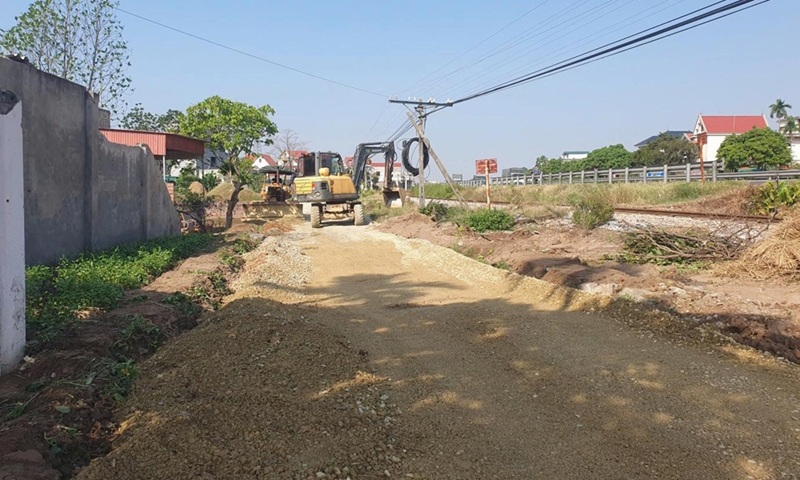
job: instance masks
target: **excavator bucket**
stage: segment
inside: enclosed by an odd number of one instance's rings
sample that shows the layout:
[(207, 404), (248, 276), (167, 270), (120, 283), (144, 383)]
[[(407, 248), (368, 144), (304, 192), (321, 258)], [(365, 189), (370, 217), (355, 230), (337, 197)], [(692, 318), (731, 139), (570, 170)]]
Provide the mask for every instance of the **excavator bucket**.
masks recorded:
[(255, 220), (281, 218), (287, 217), (302, 218), (302, 210), (300, 204), (280, 202), (265, 202), (248, 202), (242, 204), (245, 220)]
[(392, 189), (383, 189), (383, 196), (385, 205), (390, 208), (402, 208), (405, 202), (405, 197), (406, 192), (404, 190)]

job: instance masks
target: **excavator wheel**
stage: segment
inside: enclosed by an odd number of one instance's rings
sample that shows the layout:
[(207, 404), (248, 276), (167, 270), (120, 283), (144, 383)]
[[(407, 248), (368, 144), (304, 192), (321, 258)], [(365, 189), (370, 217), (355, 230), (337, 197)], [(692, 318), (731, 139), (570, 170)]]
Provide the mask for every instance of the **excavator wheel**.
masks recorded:
[(354, 223), (357, 226), (361, 226), (366, 224), (363, 209), (363, 205), (359, 203), (353, 205), (353, 209)]
[(321, 228), (322, 211), (323, 207), (320, 205), (312, 205), (310, 213), (311, 227), (314, 228)]

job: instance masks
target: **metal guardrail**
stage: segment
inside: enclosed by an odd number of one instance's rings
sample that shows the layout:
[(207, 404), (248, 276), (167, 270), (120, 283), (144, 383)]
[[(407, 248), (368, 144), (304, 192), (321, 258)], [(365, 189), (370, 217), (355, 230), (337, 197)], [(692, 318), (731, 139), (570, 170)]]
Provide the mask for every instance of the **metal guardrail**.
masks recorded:
[[(692, 182), (701, 181), (701, 173), (698, 164), (687, 164), (671, 166), (631, 168), (583, 171), (508, 177), (495, 177), (491, 179), (491, 185), (539, 185), (560, 184), (647, 183)], [(800, 179), (800, 170), (782, 170), (731, 172), (722, 172), (718, 165), (707, 164), (705, 168), (705, 177), (707, 181), (740, 180), (752, 182), (762, 182), (780, 180)], [(466, 186), (480, 186), (486, 183), (478, 180), (469, 180), (456, 183)]]

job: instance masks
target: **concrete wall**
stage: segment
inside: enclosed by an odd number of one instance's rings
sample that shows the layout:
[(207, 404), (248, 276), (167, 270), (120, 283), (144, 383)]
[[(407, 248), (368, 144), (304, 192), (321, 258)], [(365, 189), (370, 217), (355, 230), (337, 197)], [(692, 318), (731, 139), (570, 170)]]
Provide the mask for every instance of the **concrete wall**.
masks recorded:
[(13, 371), (22, 359), (25, 345), (25, 286), (24, 221), (22, 115), (22, 106), (13, 92), (0, 89), (0, 376)]
[(0, 87), (15, 91), (22, 101), (24, 168), (26, 252), (28, 264), (51, 263), (63, 256), (73, 256), (85, 251), (97, 250), (118, 244), (180, 233), (180, 223), (152, 154), (143, 148), (128, 147), (107, 142), (97, 130), (103, 117), (95, 99), (82, 86), (40, 71), (27, 64), (0, 57)]

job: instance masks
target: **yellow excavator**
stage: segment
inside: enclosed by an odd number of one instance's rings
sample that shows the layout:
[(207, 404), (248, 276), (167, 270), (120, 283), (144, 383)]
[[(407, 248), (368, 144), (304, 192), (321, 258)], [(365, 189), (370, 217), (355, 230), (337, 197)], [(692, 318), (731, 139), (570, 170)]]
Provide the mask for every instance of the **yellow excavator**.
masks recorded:
[(352, 219), (355, 225), (362, 225), (366, 223), (364, 213), (359, 194), (370, 157), (377, 153), (384, 153), (385, 163), (383, 189), (384, 200), (387, 205), (394, 206), (402, 202), (402, 192), (392, 185), (392, 173), (396, 156), (393, 143), (376, 143), (359, 144), (354, 155), (352, 168), (348, 168), (339, 154), (332, 152), (315, 152), (309, 153), (300, 158), (297, 170), (297, 175), (292, 184), (293, 195), (291, 201), (304, 204), (309, 204), (311, 224), (312, 228), (320, 228), (324, 219)]

